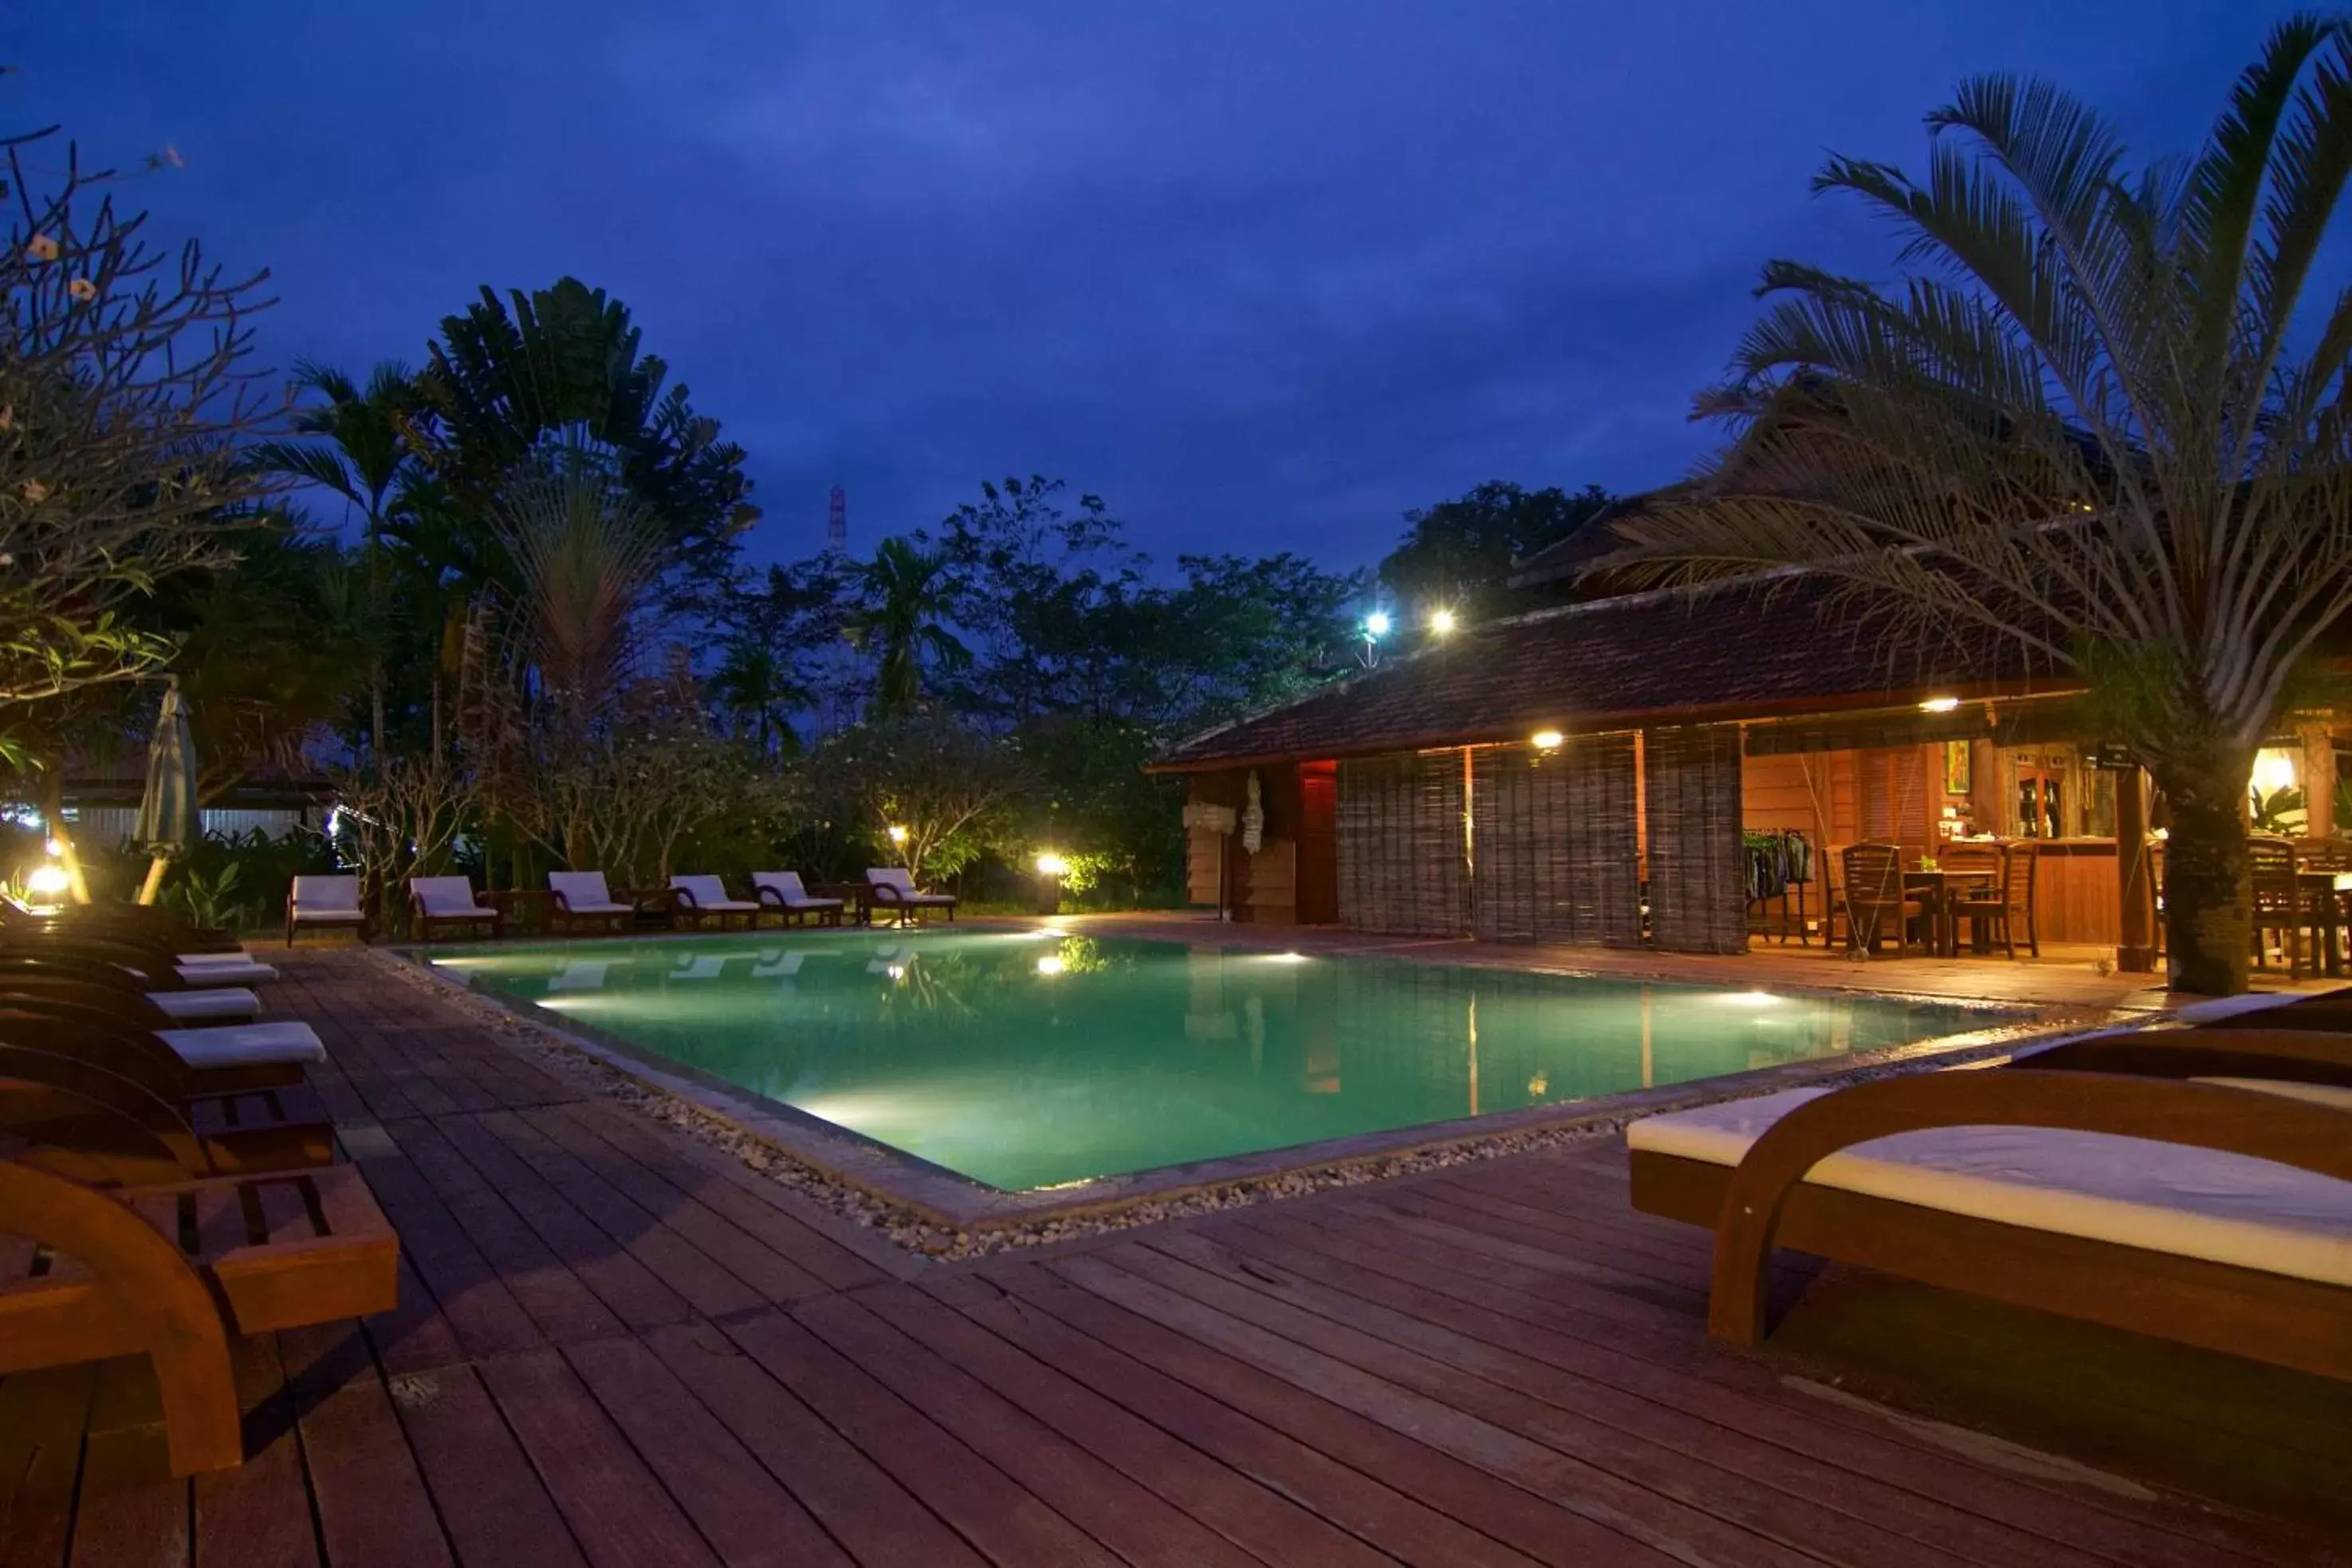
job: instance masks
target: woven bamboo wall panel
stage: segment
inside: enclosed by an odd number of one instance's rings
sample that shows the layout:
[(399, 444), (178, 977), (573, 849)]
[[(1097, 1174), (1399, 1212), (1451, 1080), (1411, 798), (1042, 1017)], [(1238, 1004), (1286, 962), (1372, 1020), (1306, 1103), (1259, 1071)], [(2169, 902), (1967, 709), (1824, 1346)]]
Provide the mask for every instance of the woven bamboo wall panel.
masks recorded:
[(1345, 761), (1339, 768), (1336, 831), (1340, 921), (1348, 929), (1382, 934), (1457, 936), (1468, 930), (1468, 893), (1465, 862), (1464, 786), (1461, 752), (1452, 751)]
[(1472, 933), (1484, 939), (1632, 946), (1640, 942), (1633, 741), (1629, 734), (1577, 737), (1560, 750), (1542, 754), (1524, 746), (1480, 749), (1473, 789)]
[(1652, 931), (1654, 945), (1663, 950), (1711, 953), (1745, 952), (1747, 945), (1741, 792), (1741, 741), (1737, 728), (1718, 726), (1665, 727), (1644, 732)]

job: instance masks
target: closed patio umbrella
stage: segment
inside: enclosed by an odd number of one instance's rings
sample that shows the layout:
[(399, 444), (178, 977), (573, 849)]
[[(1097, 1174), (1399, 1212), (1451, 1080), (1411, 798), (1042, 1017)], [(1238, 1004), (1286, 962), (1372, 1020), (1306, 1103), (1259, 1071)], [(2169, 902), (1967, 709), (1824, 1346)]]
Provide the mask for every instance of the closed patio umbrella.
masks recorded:
[(168, 680), (150, 744), (145, 785), (134, 828), (134, 839), (153, 857), (137, 902), (152, 905), (171, 857), (194, 842), (199, 836), (196, 798), (196, 762), (191, 733), (176, 677)]

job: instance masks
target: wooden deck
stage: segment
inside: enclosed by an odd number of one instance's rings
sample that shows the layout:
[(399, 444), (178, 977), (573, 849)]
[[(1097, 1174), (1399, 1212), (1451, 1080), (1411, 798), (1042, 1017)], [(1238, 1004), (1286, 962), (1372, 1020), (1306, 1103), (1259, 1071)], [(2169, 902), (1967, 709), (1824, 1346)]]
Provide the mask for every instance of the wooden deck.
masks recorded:
[(250, 1462), (191, 1483), (164, 1479), (153, 1385), (139, 1362), (0, 1379), (0, 1568), (24, 1564), (961, 1564), (1511, 1563), (2230, 1564), (2331, 1562), (2352, 1515), (2341, 1468), (2352, 1434), (2340, 1388), (1853, 1278), (1783, 1270), (1784, 1294), (1806, 1293), (1767, 1358), (1734, 1357), (1702, 1340), (1706, 1239), (1627, 1210), (1621, 1148), (1595, 1143), (957, 1269), (918, 1263), (686, 1137), (574, 1092), (420, 988), (389, 982), (347, 954), (295, 953), (271, 1006), (312, 1019), (333, 1057), (318, 1080), (404, 1247), (404, 1305), (394, 1315), (242, 1343)]

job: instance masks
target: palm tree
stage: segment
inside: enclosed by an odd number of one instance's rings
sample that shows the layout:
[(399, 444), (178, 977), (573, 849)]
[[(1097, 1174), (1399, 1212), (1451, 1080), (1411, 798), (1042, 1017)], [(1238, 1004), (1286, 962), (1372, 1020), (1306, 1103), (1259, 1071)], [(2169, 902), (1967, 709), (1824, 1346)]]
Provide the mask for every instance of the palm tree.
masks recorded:
[(2352, 289), (2324, 300), (2321, 320), (2303, 321), (2296, 307), (2352, 166), (2352, 26), (2304, 16), (2281, 24), (2240, 78), (2197, 157), (2130, 172), (2113, 128), (2057, 87), (2008, 77), (1973, 78), (1927, 120), (1934, 140), (1924, 182), (1885, 165), (1833, 157), (1813, 186), (1856, 196), (1900, 232), (1907, 277), (1885, 288), (1788, 261), (1766, 267), (1768, 309), (1737, 350), (1727, 385), (1699, 398), (1699, 413), (1727, 421), (1735, 439), (1675, 499), (1619, 527), (1628, 548), (1607, 562), (1680, 581), (1794, 564), (1815, 569), (1915, 633), (1931, 625), (2018, 639), (2042, 661), (2085, 677), (2101, 716), (2149, 769), (2170, 803), (2166, 925), (2174, 986), (2202, 993), (2242, 989), (2250, 946), (2243, 805), (2254, 752), (2352, 596), (2352, 413), (2344, 398), (2352, 350)]
[(794, 752), (799, 743), (789, 716), (810, 700), (811, 692), (797, 677), (790, 663), (753, 635), (740, 632), (728, 639), (722, 661), (709, 681), (710, 694), (731, 721), (737, 737), (751, 739), (761, 757)]
[(899, 712), (914, 706), (920, 697), (922, 666), (927, 659), (951, 669), (970, 664), (971, 652), (944, 624), (950, 607), (950, 563), (943, 554), (921, 550), (905, 538), (891, 538), (878, 544), (873, 559), (860, 568), (866, 608), (848, 628), (855, 643), (876, 651), (878, 679), (871, 710), (877, 716)]
[(409, 474), (413, 454), (408, 440), (409, 418), (420, 405), (415, 382), (406, 367), (395, 361), (378, 362), (363, 389), (340, 370), (306, 361), (298, 362), (295, 385), (324, 396), (325, 402), (299, 409), (290, 422), (295, 434), (323, 439), (323, 444), (275, 441), (258, 444), (253, 455), (260, 467), (302, 479), (340, 494), (365, 517), (364, 554), (372, 643), (378, 644), (371, 656), (371, 747), (381, 756), (385, 725), (384, 689), (380, 630), (383, 600), (381, 553), (387, 507), (394, 490)]

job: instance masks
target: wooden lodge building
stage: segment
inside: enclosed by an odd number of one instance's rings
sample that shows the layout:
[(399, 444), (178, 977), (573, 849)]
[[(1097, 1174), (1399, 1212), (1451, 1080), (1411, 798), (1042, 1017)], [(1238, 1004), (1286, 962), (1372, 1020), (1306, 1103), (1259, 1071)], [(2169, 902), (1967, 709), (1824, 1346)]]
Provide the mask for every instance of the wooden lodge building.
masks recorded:
[[(1818, 936), (1836, 848), (1863, 841), (1901, 843), (1907, 866), (1954, 837), (2036, 839), (2039, 939), (2116, 948), (2125, 968), (2154, 967), (2149, 831), (2163, 820), (2144, 779), (2088, 727), (2073, 675), (2032, 665), (2014, 639), (1906, 645), (1840, 612), (1823, 579), (1786, 571), (1687, 592), (1629, 592), (1568, 602), (1455, 632), (1339, 684), (1182, 741), (1152, 770), (1190, 776), (1192, 802), (1233, 811), (1235, 831), (1220, 833), (1189, 812), (1191, 899), (1251, 923), (1340, 925), (1352, 931), (1722, 953), (1746, 951), (1752, 935)], [(2315, 834), (2327, 833), (2336, 767), (2334, 731), (2316, 721), (2274, 738), (2256, 773), (2305, 789)], [(1562, 581), (1609, 539), (1601, 523), (1521, 565), (1518, 584)], [(1793, 833), (1804, 845), (1779, 897), (1756, 900), (1755, 857)], [(1254, 847), (1246, 831), (1253, 785), (1259, 812)]]

